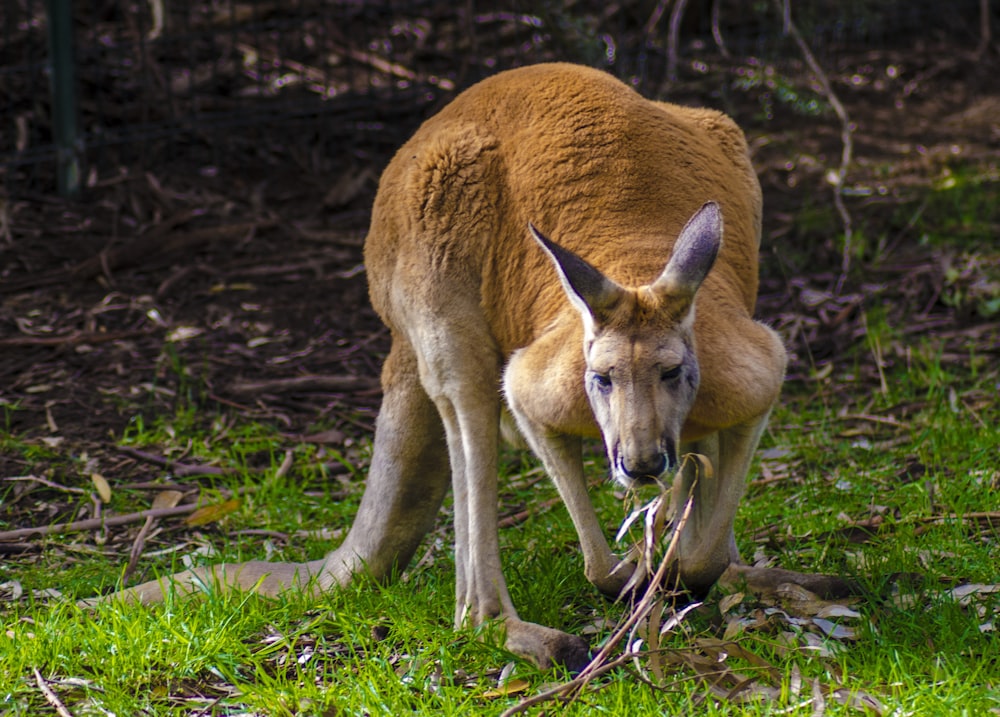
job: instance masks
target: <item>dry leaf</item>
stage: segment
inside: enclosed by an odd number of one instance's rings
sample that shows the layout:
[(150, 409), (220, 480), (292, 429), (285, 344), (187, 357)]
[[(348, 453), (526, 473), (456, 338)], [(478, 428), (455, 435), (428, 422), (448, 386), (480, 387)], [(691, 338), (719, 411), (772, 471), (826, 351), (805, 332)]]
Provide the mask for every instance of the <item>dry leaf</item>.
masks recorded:
[(812, 622), (817, 627), (827, 636), (835, 639), (848, 640), (853, 640), (857, 639), (856, 631), (852, 628), (844, 626), (822, 618), (814, 618)]
[(838, 618), (859, 619), (862, 617), (861, 613), (846, 606), (841, 604), (833, 603), (825, 606), (816, 613), (816, 617), (823, 618)]
[(238, 499), (234, 498), (218, 504), (210, 505), (200, 508), (186, 518), (185, 524), (191, 527), (206, 525), (219, 520), (238, 509), (242, 502)]
[(92, 473), (90, 477), (101, 499), (106, 503), (111, 500), (112, 492), (110, 485), (102, 475), (98, 473)]
[(203, 334), (204, 330), (200, 328), (191, 326), (177, 326), (170, 331), (166, 337), (166, 341), (172, 343), (181, 343), (197, 337)]
[(320, 432), (301, 437), (300, 440), (305, 443), (323, 444), (342, 445), (346, 439), (346, 433), (337, 429), (329, 429)]
[(183, 496), (182, 492), (175, 490), (163, 490), (156, 495), (152, 503), (152, 508), (157, 509), (168, 508), (172, 508), (178, 505)]
[(966, 584), (952, 589), (949, 592), (954, 599), (961, 605), (966, 606), (970, 604), (974, 599), (984, 597), (988, 595), (1000, 592), (1000, 584)]
[(502, 698), (511, 695), (520, 693), (525, 691), (530, 687), (530, 683), (524, 679), (518, 678), (507, 681), (498, 687), (486, 691), (482, 695), (483, 698), (492, 699)]
[(719, 609), (722, 614), (729, 612), (734, 607), (740, 604), (743, 600), (745, 596), (743, 592), (737, 592), (724, 596), (719, 602)]

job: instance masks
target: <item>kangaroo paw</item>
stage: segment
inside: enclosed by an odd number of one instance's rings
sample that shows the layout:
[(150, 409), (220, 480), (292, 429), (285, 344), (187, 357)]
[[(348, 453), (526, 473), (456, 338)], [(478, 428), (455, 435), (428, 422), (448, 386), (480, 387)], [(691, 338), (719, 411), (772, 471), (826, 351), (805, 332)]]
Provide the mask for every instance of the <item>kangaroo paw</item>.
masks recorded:
[(632, 579), (636, 567), (635, 563), (627, 560), (620, 560), (610, 570), (598, 575), (594, 575), (588, 572), (586, 576), (591, 583), (606, 597), (615, 600), (623, 597), (623, 589), (628, 594), (636, 591), (637, 587)]
[(774, 597), (780, 585), (790, 583), (806, 589), (824, 599), (838, 599), (863, 594), (862, 588), (854, 581), (832, 575), (803, 573), (777, 568), (760, 568), (743, 565), (731, 564), (719, 579), (719, 585), (731, 589), (744, 589), (762, 597)]
[(509, 617), (506, 621), (506, 649), (515, 654), (530, 659), (542, 669), (547, 669), (560, 665), (572, 672), (579, 672), (590, 662), (590, 651), (588, 643), (582, 638), (551, 628)]

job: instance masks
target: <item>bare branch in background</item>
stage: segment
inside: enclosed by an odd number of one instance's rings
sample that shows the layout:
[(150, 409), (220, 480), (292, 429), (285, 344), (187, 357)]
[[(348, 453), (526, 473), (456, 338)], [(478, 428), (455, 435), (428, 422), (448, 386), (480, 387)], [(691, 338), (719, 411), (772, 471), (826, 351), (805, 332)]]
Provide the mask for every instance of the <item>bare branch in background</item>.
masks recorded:
[(662, 17), (670, 0), (658, 0), (658, 1), (645, 25), (643, 29), (643, 35), (649, 37), (652, 33)]
[(992, 38), (990, 6), (990, 0), (980, 0), (980, 41), (975, 53), (976, 60), (981, 59), (988, 49)]
[(668, 44), (668, 58), (667, 73), (669, 81), (675, 81), (677, 78), (677, 68), (679, 60), (679, 54), (678, 50), (680, 27), (687, 4), (687, 0), (676, 0), (670, 16)]
[(813, 54), (791, 17), (790, 0), (774, 0), (776, 6), (782, 14), (785, 31), (795, 42), (826, 97), (841, 123), (842, 150), (840, 165), (831, 179), (835, 206), (841, 218), (844, 232), (844, 244), (842, 257), (841, 274), (837, 286), (837, 293), (841, 291), (850, 266), (850, 258), (852, 246), (852, 220), (843, 198), (843, 187), (853, 154), (853, 125), (843, 105), (833, 89), (828, 77)]
[(711, 30), (713, 38), (720, 53), (724, 58), (729, 59), (730, 55), (721, 32), (720, 25), (720, 8), (722, 0), (713, 0), (711, 11)]
[[(667, 51), (667, 79), (672, 82), (677, 80), (677, 68), (679, 60), (679, 53), (678, 49), (680, 24), (688, 0), (676, 0), (671, 11), (668, 30)], [(653, 10), (643, 29), (643, 34), (646, 38), (650, 38), (665, 13), (670, 0), (659, 0)]]
[(163, 0), (150, 0), (150, 9), (152, 17), (153, 25), (146, 37), (147, 41), (153, 41), (157, 39), (162, 35), (164, 28), (164, 23), (165, 15), (164, 11)]

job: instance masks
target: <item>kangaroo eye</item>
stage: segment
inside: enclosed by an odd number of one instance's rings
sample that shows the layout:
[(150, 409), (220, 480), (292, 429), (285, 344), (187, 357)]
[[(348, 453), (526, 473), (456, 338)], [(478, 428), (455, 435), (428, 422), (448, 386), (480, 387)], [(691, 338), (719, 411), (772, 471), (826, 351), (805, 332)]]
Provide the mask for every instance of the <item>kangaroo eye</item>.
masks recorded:
[(592, 379), (598, 388), (602, 390), (607, 390), (611, 388), (612, 382), (610, 375), (597, 373), (596, 372), (592, 374)]
[(670, 380), (676, 379), (680, 374), (682, 370), (682, 366), (680, 364), (671, 368), (662, 370), (661, 375), (661, 379), (665, 381)]

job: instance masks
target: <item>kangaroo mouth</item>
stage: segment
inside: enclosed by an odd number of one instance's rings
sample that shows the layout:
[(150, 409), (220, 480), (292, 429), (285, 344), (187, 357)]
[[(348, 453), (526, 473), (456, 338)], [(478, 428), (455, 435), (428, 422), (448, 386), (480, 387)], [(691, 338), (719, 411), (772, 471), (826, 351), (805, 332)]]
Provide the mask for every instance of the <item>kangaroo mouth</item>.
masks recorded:
[(663, 486), (667, 476), (677, 467), (677, 458), (669, 443), (665, 450), (640, 460), (627, 460), (617, 445), (611, 456), (612, 475), (617, 483), (626, 489), (654, 485)]
[(651, 475), (629, 476), (630, 475), (616, 474), (616, 480), (627, 488), (638, 487), (646, 487), (654, 485), (663, 485), (663, 474), (657, 476)]
[(665, 476), (667, 476), (673, 467), (668, 457), (664, 455), (664, 460), (655, 467), (645, 467), (637, 469), (629, 469), (621, 455), (617, 451), (613, 463), (612, 474), (617, 483), (628, 489), (656, 484), (663, 485)]

